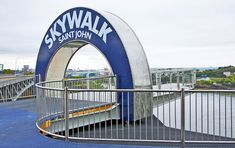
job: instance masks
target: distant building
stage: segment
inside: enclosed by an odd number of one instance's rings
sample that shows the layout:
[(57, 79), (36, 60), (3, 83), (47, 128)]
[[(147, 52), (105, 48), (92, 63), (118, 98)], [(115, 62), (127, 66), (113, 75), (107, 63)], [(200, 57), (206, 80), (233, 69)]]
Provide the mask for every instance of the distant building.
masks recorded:
[(76, 77), (84, 77), (82, 78), (89, 77), (95, 77), (99, 75), (97, 74), (99, 74), (97, 70), (83, 70), (75, 71), (67, 70), (66, 72), (66, 76), (67, 78)]
[(108, 68), (104, 68), (104, 75), (108, 76), (109, 74), (110, 76), (110, 70)]
[(102, 76), (107, 76), (111, 75), (111, 71), (107, 68), (103, 68), (105, 69), (97, 70), (99, 71), (99, 75)]
[(223, 74), (227, 77), (232, 75), (232, 73), (228, 71), (227, 72), (223, 72)]
[(210, 80), (210, 78), (208, 77), (201, 77), (203, 78), (198, 78), (197, 81), (206, 80)]
[(4, 68), (4, 65), (2, 64), (0, 64), (0, 72), (2, 72)]
[(30, 67), (29, 72), (34, 73), (35, 71), (32, 67), (31, 69)]
[(76, 70), (71, 69), (67, 69), (67, 72), (74, 72)]
[(25, 72), (29, 72), (29, 65), (23, 65), (22, 71), (25, 73)]

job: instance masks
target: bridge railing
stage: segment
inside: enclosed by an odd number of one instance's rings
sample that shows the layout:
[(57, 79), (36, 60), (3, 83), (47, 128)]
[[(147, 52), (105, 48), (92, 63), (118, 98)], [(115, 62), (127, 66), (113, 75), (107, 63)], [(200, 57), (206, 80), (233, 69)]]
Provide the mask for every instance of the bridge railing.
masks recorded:
[[(174, 143), (183, 145), (186, 143), (235, 143), (235, 90), (156, 90), (146, 89), (101, 89), (61, 88), (45, 87), (47, 82), (44, 82), (37, 85), (38, 117), (36, 124), (39, 130), (44, 134), (68, 140), (89, 140), (109, 142), (132, 142), (155, 143)], [(141, 95), (144, 101), (148, 97), (152, 105), (151, 108), (143, 103), (134, 103), (134, 109), (142, 108), (146, 114), (141, 119), (136, 120), (130, 119), (133, 114), (138, 114), (138, 110), (132, 110), (130, 97), (134, 95)], [(122, 105), (127, 101), (127, 112), (124, 112)], [(153, 97), (149, 97), (149, 93), (158, 94)], [(128, 118), (124, 119), (124, 114), (129, 114)], [(146, 113), (150, 109), (151, 115)], [(138, 101), (142, 101), (140, 98)]]
[(0, 102), (9, 101), (14, 101), (18, 99), (25, 98), (31, 98), (36, 96), (34, 83), (35, 79), (38, 83), (40, 80), (40, 75), (35, 75), (37, 76), (25, 76), (9, 77), (12, 79), (2, 80), (0, 83)]

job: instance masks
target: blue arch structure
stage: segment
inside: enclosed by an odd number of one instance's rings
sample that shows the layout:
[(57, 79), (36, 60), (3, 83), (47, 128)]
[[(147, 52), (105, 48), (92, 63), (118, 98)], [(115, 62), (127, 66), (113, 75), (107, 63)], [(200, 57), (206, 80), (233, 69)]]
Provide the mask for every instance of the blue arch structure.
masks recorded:
[[(41, 80), (44, 81), (48, 80), (47, 77), (48, 70), (52, 60), (61, 48), (65, 45), (74, 41), (79, 41), (85, 44), (91, 44), (97, 48), (106, 58), (110, 65), (114, 73), (117, 77), (117, 88), (122, 89), (131, 89), (139, 87), (144, 86), (144, 88), (151, 85), (151, 80), (149, 76), (149, 83), (137, 86), (138, 80), (136, 84), (134, 79), (139, 79), (136, 73), (134, 76), (133, 74), (138, 72), (137, 68), (132, 68), (139, 65), (133, 65), (134, 60), (129, 59), (139, 59), (133, 54), (128, 56), (127, 46), (131, 46), (131, 38), (128, 44), (124, 42), (128, 41), (121, 38), (123, 37), (129, 31), (134, 32), (119, 18), (111, 13), (103, 12), (101, 13), (88, 8), (78, 7), (66, 11), (59, 16), (55, 20), (52, 24), (47, 31), (41, 44), (40, 49), (38, 55), (36, 66), (36, 75), (41, 74)], [(123, 103), (119, 98), (118, 101), (123, 111), (123, 116), (124, 120), (135, 120), (137, 119), (134, 114), (134, 95), (132, 94), (129, 99), (129, 104), (126, 98)], [(144, 56), (145, 59), (139, 61), (147, 66), (147, 71), (143, 74), (139, 74), (140, 76), (150, 75), (147, 61), (144, 52), (142, 52), (138, 55)], [(120, 26), (124, 25), (126, 27), (113, 27), (119, 25)], [(126, 29), (130, 29), (126, 33), (125, 31)], [(134, 39), (138, 42), (138, 38)], [(135, 50), (133, 46), (132, 50)], [(66, 69), (62, 70), (65, 72)], [(112, 20), (112, 23), (109, 21)], [(126, 106), (129, 105), (129, 108)]]

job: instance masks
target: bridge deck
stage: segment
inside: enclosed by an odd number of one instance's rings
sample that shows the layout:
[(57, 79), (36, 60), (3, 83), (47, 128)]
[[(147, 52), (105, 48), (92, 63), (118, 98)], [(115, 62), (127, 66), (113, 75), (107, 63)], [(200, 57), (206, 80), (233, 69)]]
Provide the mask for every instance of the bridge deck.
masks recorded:
[[(69, 147), (74, 148), (72, 147), (89, 148), (108, 148), (112, 147), (119, 148), (123, 148), (123, 145), (101, 144), (93, 144), (79, 143), (67, 142), (60, 140), (49, 138), (40, 134), (37, 130), (36, 125), (35, 127), (36, 113), (36, 103), (35, 99), (29, 99), (25, 100), (21, 100), (14, 102), (10, 102), (0, 103), (0, 147), (7, 148), (11, 148), (30, 147), (34, 148), (35, 147), (41, 148), (42, 147), (55, 147), (60, 148), (65, 147)], [(133, 148), (137, 147), (135, 146), (134, 146), (129, 145), (124, 147), (128, 148)], [(144, 148), (149, 146), (138, 146), (140, 148)]]
[[(26, 100), (22, 100), (15, 102), (10, 102), (0, 103), (0, 137), (1, 141), (0, 143), (0, 147), (18, 147), (73, 147), (91, 147), (98, 148), (96, 147), (108, 148), (112, 147), (119, 148), (124, 147), (123, 145), (103, 144), (89, 144), (81, 143), (65, 142), (61, 140), (58, 140), (46, 137), (40, 134), (37, 130), (35, 125), (36, 115), (36, 104), (34, 99), (30, 99)], [(208, 146), (217, 147), (224, 147), (226, 144), (207, 145), (209, 144), (198, 144), (194, 145), (190, 144), (189, 147), (199, 146), (202, 147)], [(128, 148), (136, 147), (143, 148), (148, 146), (124, 145)], [(168, 147), (181, 147), (179, 146), (173, 145), (168, 144)], [(226, 147), (235, 147), (231, 144), (227, 144)], [(161, 145), (156, 147), (162, 147)]]

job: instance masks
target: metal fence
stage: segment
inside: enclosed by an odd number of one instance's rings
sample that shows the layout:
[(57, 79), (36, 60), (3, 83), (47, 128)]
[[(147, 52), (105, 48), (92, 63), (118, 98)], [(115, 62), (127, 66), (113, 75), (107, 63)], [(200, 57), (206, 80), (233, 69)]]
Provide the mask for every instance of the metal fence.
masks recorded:
[(14, 100), (14, 101), (18, 99), (25, 98), (30, 98), (35, 97), (35, 92), (34, 81), (35, 79), (39, 79), (39, 76), (34, 76), (36, 77), (30, 76), (20, 76), (16, 77), (9, 79), (3, 81), (3, 79), (0, 83), (0, 102), (10, 101)]
[(36, 89), (34, 84), (35, 81), (38, 82), (40, 81), (40, 75), (35, 75), (37, 76), (14, 76), (1, 78), (0, 85), (0, 102), (12, 101), (16, 101), (18, 99), (32, 98), (36, 96)]
[[(92, 86), (88, 90), (88, 84), (84, 78), (83, 83), (78, 81), (59, 81), (43, 82), (36, 85), (37, 89), (37, 98), (38, 118), (36, 124), (39, 130), (44, 134), (59, 138), (63, 138), (67, 140), (89, 140), (139, 142), (153, 143), (157, 142), (188, 143), (192, 142), (197, 143), (235, 143), (235, 91), (233, 90), (155, 90), (137, 89), (115, 89), (116, 84), (115, 79), (107, 78), (100, 82), (99, 86), (111, 86), (106, 89), (102, 87), (97, 88)], [(124, 112), (122, 106), (127, 101), (128, 114), (130, 114), (130, 102), (133, 95), (135, 96), (139, 95), (144, 99), (148, 98), (152, 105), (151, 109), (151, 114), (144, 115), (142, 119), (138, 120), (123, 119)], [(143, 103), (134, 103), (134, 108), (141, 108), (145, 110), (150, 109)], [(135, 115), (138, 111), (134, 110)], [(113, 81), (112, 85), (108, 84)], [(135, 105), (140, 105), (136, 107)]]
[(175, 89), (188, 88), (192, 89), (196, 83), (196, 71), (195, 69), (181, 68), (172, 68), (170, 69), (152, 69), (152, 77), (153, 87), (157, 89), (167, 89), (165, 88), (171, 89)]

